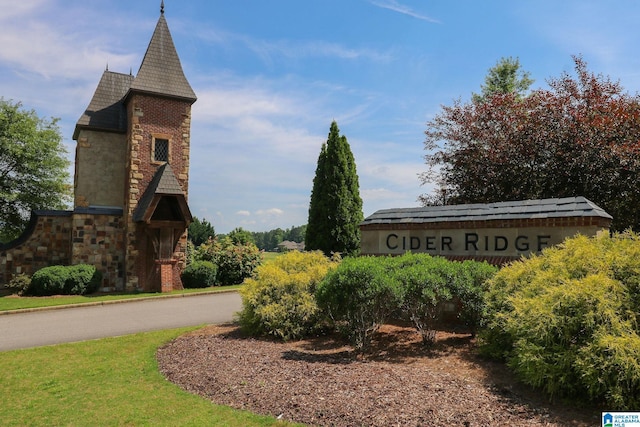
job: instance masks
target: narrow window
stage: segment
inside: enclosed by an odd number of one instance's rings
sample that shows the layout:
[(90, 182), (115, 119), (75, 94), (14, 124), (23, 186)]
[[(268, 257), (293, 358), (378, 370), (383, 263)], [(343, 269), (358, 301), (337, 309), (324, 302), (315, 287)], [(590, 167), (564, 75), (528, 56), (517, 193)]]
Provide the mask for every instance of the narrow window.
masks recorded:
[(154, 157), (154, 161), (159, 162), (168, 162), (169, 158), (169, 142), (167, 139), (163, 139), (155, 138)]

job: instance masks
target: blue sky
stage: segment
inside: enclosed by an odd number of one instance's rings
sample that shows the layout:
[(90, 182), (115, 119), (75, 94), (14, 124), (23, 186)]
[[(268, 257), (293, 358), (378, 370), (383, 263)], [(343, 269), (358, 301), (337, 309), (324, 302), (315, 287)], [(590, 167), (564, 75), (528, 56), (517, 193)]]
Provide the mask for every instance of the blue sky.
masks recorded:
[[(417, 175), (425, 170), (423, 145), (426, 122), (457, 98), (467, 101), (473, 92), (479, 92), (488, 70), (502, 57), (516, 57), (535, 80), (533, 87), (546, 87), (546, 80), (574, 70), (571, 55), (582, 55), (591, 70), (620, 81), (631, 94), (640, 90), (640, 32), (636, 26), (640, 15), (640, 2), (632, 0), (608, 1), (572, 0), (429, 1), (409, 0), (165, 0), (165, 14), (186, 74), (198, 97), (193, 109), (189, 205), (194, 215), (209, 220), (220, 234), (239, 226), (256, 232), (305, 224), (317, 158), (332, 120), (336, 120), (355, 156), (365, 217), (379, 209), (418, 206), (417, 197), (431, 188), (421, 186)], [(136, 74), (159, 15), (160, 0), (115, 0), (105, 1), (67, 0), (0, 0), (0, 95), (36, 110), (41, 117), (58, 117), (71, 161), (76, 145), (71, 138), (75, 123), (87, 106), (105, 67), (117, 72)]]

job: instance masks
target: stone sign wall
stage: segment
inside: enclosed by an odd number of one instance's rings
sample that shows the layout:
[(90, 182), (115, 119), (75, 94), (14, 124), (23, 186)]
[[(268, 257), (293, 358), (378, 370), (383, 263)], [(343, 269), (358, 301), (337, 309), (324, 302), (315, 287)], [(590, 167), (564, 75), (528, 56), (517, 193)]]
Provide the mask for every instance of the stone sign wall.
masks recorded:
[(591, 202), (581, 197), (574, 198), (537, 200), (484, 204), (442, 206), (402, 209), (391, 209), (379, 211), (367, 218), (361, 225), (361, 254), (366, 255), (397, 255), (410, 251), (416, 253), (427, 253), (454, 259), (471, 259), (486, 260), (495, 264), (501, 264), (528, 254), (540, 251), (546, 247), (558, 244), (568, 237), (578, 234), (593, 235), (609, 228), (612, 217)]

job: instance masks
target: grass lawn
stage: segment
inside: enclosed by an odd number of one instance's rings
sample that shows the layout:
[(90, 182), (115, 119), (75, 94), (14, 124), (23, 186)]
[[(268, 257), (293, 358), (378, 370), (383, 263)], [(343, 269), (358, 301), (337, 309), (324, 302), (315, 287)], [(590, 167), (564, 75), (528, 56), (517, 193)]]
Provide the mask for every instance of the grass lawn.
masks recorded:
[(264, 263), (271, 261), (284, 254), (284, 252), (264, 252), (262, 253), (263, 257), (263, 262), (266, 262)]
[(0, 425), (5, 426), (177, 426), (281, 426), (290, 425), (271, 418), (212, 404), (204, 399), (186, 392), (166, 380), (158, 371), (155, 356), (156, 349), (164, 343), (194, 328), (182, 328), (78, 343), (4, 352), (0, 353), (0, 396), (3, 396), (0, 412)]
[(169, 295), (179, 295), (206, 292), (220, 292), (239, 289), (240, 285), (234, 286), (215, 287), (195, 289), (188, 289), (164, 293), (130, 293), (82, 296), (65, 296), (43, 297), (17, 297), (9, 295), (0, 297), (0, 311), (26, 309), (74, 304), (95, 303), (127, 299), (165, 297)]

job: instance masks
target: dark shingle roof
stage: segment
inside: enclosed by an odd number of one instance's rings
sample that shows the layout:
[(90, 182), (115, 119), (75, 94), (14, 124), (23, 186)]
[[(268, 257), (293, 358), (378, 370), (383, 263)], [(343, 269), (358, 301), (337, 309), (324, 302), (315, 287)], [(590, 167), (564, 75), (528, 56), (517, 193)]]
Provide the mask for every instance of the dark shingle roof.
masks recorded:
[(502, 202), (483, 204), (468, 204), (380, 210), (365, 219), (362, 225), (377, 224), (426, 223), (461, 221), (479, 221), (525, 219), (555, 218), (566, 217), (599, 217), (613, 219), (610, 215), (592, 202), (583, 197), (570, 197), (549, 199)]
[(183, 98), (194, 102), (197, 98), (185, 76), (170, 33), (164, 14), (160, 17), (138, 73), (131, 86), (131, 90)]
[(134, 221), (142, 221), (156, 195), (175, 195), (184, 197), (185, 195), (169, 163), (166, 163), (161, 166), (158, 169), (152, 180), (142, 196), (134, 213)]
[(73, 138), (77, 139), (80, 128), (91, 128), (119, 132), (126, 132), (126, 110), (122, 100), (129, 89), (133, 80), (134, 76), (107, 71), (105, 71), (102, 76), (91, 101), (89, 105), (77, 123)]

